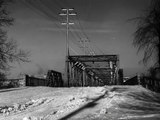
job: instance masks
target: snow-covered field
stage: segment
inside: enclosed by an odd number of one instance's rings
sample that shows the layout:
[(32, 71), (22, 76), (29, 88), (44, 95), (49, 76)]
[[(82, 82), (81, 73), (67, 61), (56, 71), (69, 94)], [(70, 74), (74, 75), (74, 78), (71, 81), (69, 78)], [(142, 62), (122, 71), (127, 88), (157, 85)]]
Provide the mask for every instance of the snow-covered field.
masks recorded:
[(79, 88), (81, 87), (61, 88), (39, 87), (28, 87), (12, 89), (8, 89), (0, 90), (0, 120), (67, 120), (65, 119), (74, 120), (132, 120), (160, 120), (160, 94), (152, 92), (140, 86), (105, 86), (103, 87), (87, 87)]

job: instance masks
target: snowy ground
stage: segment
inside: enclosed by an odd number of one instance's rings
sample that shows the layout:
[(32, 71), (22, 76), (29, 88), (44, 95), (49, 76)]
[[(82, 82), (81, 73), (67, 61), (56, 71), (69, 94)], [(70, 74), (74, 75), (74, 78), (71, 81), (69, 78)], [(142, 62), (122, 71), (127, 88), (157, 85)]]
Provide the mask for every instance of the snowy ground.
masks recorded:
[(38, 87), (29, 87), (12, 89), (8, 89), (0, 90), (0, 120), (59, 120), (67, 120), (65, 119), (74, 120), (132, 120), (160, 120), (160, 94), (154, 93), (139, 86), (106, 86), (104, 87), (95, 87), (73, 88), (75, 87), (67, 88), (60, 88)]

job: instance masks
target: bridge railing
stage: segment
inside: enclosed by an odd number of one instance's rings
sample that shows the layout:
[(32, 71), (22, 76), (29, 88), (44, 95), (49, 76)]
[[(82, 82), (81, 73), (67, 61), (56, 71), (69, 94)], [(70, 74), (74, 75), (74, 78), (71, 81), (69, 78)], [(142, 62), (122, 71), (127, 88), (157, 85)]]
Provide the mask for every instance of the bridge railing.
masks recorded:
[(160, 80), (151, 78), (149, 77), (145, 77), (141, 78), (140, 84), (144, 87), (151, 90), (156, 92), (160, 92)]

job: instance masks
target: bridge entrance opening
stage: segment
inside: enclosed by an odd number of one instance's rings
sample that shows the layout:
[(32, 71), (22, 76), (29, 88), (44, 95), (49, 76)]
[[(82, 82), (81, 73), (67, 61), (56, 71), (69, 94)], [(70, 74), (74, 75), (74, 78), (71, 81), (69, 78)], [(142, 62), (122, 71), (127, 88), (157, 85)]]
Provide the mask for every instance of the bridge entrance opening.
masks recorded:
[(75, 56), (70, 56), (68, 57), (68, 61), (69, 65), (68, 66), (69, 71), (68, 75), (69, 81), (69, 86), (95, 86), (112, 85), (119, 84), (118, 81), (119, 60), (119, 56), (117, 55), (77, 55)]

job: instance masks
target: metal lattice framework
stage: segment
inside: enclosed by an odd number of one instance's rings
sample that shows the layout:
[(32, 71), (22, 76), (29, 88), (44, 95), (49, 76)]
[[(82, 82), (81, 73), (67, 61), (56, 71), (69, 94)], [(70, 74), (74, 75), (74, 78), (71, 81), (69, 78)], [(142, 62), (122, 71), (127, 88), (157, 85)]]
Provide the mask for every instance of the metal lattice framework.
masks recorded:
[(118, 84), (118, 78), (119, 60), (119, 56), (117, 55), (78, 55), (74, 56), (69, 56), (68, 58), (69, 66), (69, 70), (70, 86), (92, 86), (105, 85), (109, 85)]

